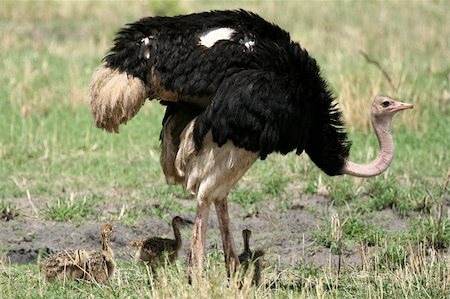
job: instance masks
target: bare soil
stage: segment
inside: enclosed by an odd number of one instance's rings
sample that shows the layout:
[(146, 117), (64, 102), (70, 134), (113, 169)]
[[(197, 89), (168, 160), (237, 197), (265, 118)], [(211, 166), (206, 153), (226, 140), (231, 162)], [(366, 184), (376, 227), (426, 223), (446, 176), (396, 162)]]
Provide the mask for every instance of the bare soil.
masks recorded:
[[(259, 212), (250, 215), (237, 204), (230, 203), (230, 214), (236, 246), (240, 252), (243, 247), (241, 233), (246, 227), (252, 231), (251, 245), (252, 249), (260, 248), (266, 251), (266, 259), (269, 264), (278, 265), (282, 268), (294, 266), (303, 261), (311, 265), (336, 267), (339, 258), (331, 253), (330, 249), (317, 245), (312, 233), (321, 229), (325, 219), (329, 219), (331, 207), (328, 199), (321, 196), (303, 196), (288, 201), (281, 209), (279, 200), (261, 202), (257, 204)], [(24, 198), (7, 200), (20, 208), (18, 213), (0, 212), (0, 252), (5, 256), (7, 262), (22, 264), (36, 262), (40, 252), (49, 253), (65, 249), (77, 248), (94, 249), (101, 248), (101, 241), (99, 230), (103, 222), (88, 221), (81, 223), (49, 221), (33, 215), (33, 209)], [(134, 252), (127, 244), (132, 240), (153, 236), (174, 237), (169, 221), (149, 216), (141, 218), (133, 225), (127, 225), (117, 221), (110, 222), (117, 231), (112, 237), (111, 244), (118, 260), (131, 260)], [(367, 221), (386, 230), (406, 230), (407, 225), (406, 221), (391, 210), (379, 211), (379, 217), (374, 217)], [(208, 252), (222, 249), (220, 234), (214, 208), (211, 209), (207, 243)], [(341, 267), (357, 267), (361, 262), (361, 255), (358, 248), (346, 250), (341, 259)], [(106, 219), (108, 214), (118, 214), (122, 205), (118, 202), (109, 202), (98, 208)], [(190, 235), (190, 227), (182, 230), (184, 241), (182, 259), (186, 256)], [(195, 200), (178, 200), (184, 206), (196, 206)], [(179, 215), (193, 221), (195, 216), (193, 212)], [(170, 212), (168, 220), (177, 214)]]

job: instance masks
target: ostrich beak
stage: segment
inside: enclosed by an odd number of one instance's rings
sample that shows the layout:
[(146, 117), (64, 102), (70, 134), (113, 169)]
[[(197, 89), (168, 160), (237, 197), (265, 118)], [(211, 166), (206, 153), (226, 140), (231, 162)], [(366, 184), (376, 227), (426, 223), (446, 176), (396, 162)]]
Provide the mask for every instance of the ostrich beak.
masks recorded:
[(183, 219), (183, 224), (186, 225), (193, 225), (194, 224), (193, 221), (192, 221), (188, 219)]
[(412, 109), (413, 107), (413, 105), (412, 104), (396, 101), (395, 102), (395, 103), (393, 107), (392, 106), (392, 111), (396, 112), (399, 111), (408, 109)]
[(391, 110), (392, 112), (396, 112), (408, 109), (412, 109), (414, 106), (411, 104), (405, 103), (398, 101), (394, 100), (394, 104), (391, 106)]

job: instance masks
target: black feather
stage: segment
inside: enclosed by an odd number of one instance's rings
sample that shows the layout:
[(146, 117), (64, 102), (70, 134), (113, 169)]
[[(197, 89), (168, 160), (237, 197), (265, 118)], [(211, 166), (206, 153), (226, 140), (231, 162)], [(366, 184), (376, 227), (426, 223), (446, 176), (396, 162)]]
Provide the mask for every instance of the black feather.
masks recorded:
[[(109, 67), (118, 69), (138, 78), (150, 85), (148, 78), (150, 70), (156, 71), (164, 88), (180, 95), (182, 99), (175, 104), (170, 104), (166, 112), (166, 118), (189, 105), (197, 106), (188, 114), (195, 118), (194, 137), (197, 149), (201, 148), (205, 134), (211, 129), (214, 141), (221, 145), (230, 140), (238, 147), (259, 153), (261, 160), (274, 151), (285, 154), (295, 150), (298, 155), (305, 151), (316, 165), (331, 176), (339, 173), (349, 152), (350, 144), (347, 138), (340, 112), (315, 60), (298, 43), (292, 42), (288, 33), (275, 25), (250, 12), (239, 10), (235, 11), (216, 11), (173, 17), (148, 17), (126, 26), (118, 32), (113, 46), (104, 59)], [(230, 39), (217, 41), (210, 49), (199, 45), (199, 37), (211, 30), (225, 27), (233, 29), (234, 33)], [(200, 105), (194, 99), (207, 98)]]

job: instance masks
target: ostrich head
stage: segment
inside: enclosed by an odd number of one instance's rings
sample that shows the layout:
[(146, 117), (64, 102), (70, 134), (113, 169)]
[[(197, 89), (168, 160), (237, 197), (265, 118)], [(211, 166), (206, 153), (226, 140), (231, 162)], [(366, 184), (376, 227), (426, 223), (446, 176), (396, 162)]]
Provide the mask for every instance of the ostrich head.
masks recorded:
[(172, 221), (172, 226), (178, 226), (176, 227), (183, 226), (193, 224), (193, 222), (189, 220), (181, 218), (182, 217), (176, 216), (175, 216)]
[(407, 109), (413, 108), (413, 105), (411, 104), (404, 103), (386, 96), (377, 96), (373, 99), (371, 111), (372, 118), (375, 122), (379, 122), (384, 119), (390, 122), (394, 115), (398, 112)]
[(109, 224), (104, 224), (102, 227), (100, 232), (101, 232), (102, 237), (107, 238), (109, 238), (111, 236), (114, 231), (113, 227)]
[(250, 239), (251, 235), (251, 231), (248, 229), (244, 229), (242, 232), (243, 239)]
[(370, 177), (375, 176), (385, 171), (389, 166), (393, 158), (394, 152), (394, 145), (390, 129), (391, 122), (395, 114), (400, 111), (413, 108), (412, 104), (404, 103), (386, 96), (376, 96), (373, 100), (371, 111), (372, 125), (379, 141), (380, 150), (375, 160), (367, 164), (360, 164), (354, 163), (348, 160), (346, 161), (341, 173), (361, 177)]

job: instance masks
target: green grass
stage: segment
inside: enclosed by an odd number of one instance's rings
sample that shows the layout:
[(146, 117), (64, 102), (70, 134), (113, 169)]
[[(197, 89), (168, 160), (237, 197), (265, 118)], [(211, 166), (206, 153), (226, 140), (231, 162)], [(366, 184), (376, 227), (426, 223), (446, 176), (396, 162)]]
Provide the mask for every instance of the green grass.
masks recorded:
[(45, 215), (49, 220), (64, 221), (76, 220), (81, 221), (87, 219), (94, 214), (92, 207), (92, 201), (85, 198), (87, 197), (80, 198), (76, 198), (72, 193), (70, 196), (60, 197), (54, 199), (51, 203), (47, 203), (45, 210)]
[(11, 211), (16, 210), (16, 208), (12, 203), (8, 202), (3, 199), (0, 199), (0, 211)]
[[(336, 268), (320, 268), (306, 263), (278, 272), (275, 266), (267, 271), (265, 279), (272, 287), (249, 288), (225, 287), (223, 280), (225, 270), (217, 265), (219, 259), (211, 258), (211, 267), (197, 284), (189, 286), (179, 271), (185, 271), (184, 265), (166, 269), (162, 280), (152, 282), (145, 270), (119, 262), (120, 272), (108, 285), (103, 287), (87, 283), (62, 282), (55, 284), (44, 284), (35, 265), (20, 266), (0, 264), (0, 297), (43, 297), (47, 298), (76, 297), (172, 297), (170, 284), (176, 285), (184, 297), (279, 297), (413, 297), (444, 297), (450, 290), (448, 262), (443, 254), (450, 246), (448, 190), (443, 190), (450, 165), (450, 62), (448, 58), (450, 21), (446, 2), (363, 1), (351, 2), (255, 1), (185, 1), (105, 2), (101, 1), (31, 2), (3, 1), (0, 13), (0, 166), (0, 209), (21, 210), (17, 205), (26, 201), (29, 193), (34, 202), (46, 203), (37, 206), (37, 218), (79, 222), (99, 218), (98, 208), (104, 201), (121, 202), (124, 212), (110, 217), (126, 224), (133, 224), (144, 215), (166, 219), (169, 211), (191, 211), (176, 201), (193, 199), (179, 187), (166, 186), (159, 162), (160, 145), (158, 139), (163, 110), (157, 103), (148, 103), (132, 121), (122, 128), (119, 135), (105, 133), (94, 127), (85, 96), (91, 75), (110, 45), (115, 31), (124, 24), (154, 12), (170, 14), (224, 8), (249, 8), (283, 27), (315, 57), (339, 100), (353, 145), (350, 157), (357, 162), (373, 159), (378, 147), (370, 128), (369, 113), (370, 95), (387, 94), (415, 104), (415, 109), (402, 113), (393, 123), (396, 156), (388, 172), (376, 178), (364, 180), (347, 177), (326, 177), (306, 157), (271, 155), (266, 161), (258, 161), (230, 194), (230, 198), (250, 213), (259, 211), (261, 201), (277, 200), (277, 208), (281, 211), (290, 209), (290, 201), (304, 194), (326, 196), (339, 216), (316, 214), (322, 221), (316, 237), (316, 245), (335, 254), (345, 255), (346, 250), (362, 250), (365, 262), (361, 268), (336, 272)], [(392, 232), (366, 221), (387, 210), (402, 216), (406, 224), (405, 232)], [(377, 67), (366, 62), (358, 50), (363, 50), (379, 62), (389, 74), (396, 86), (392, 88)], [(158, 204), (141, 209), (141, 205), (149, 200)]]
[(447, 213), (444, 216), (442, 206), (438, 206), (438, 211), (433, 212), (428, 215), (424, 215), (417, 219), (412, 219), (412, 229), (411, 233), (413, 237), (420, 242), (430, 247), (438, 249), (445, 249), (449, 248), (450, 242), (450, 217)]
[[(212, 252), (206, 259), (206, 269), (203, 275), (194, 274), (192, 284), (188, 284), (186, 266), (180, 263), (159, 269), (156, 278), (147, 268), (128, 263), (119, 263), (117, 271), (112, 279), (105, 285), (81, 281), (57, 281), (53, 283), (46, 283), (36, 265), (12, 266), (0, 264), (0, 276), (1, 294), (6, 298), (75, 298), (84, 297), (107, 298), (306, 298), (333, 298), (337, 297), (352, 298), (386, 297), (395, 298), (409, 297), (414, 298), (434, 298), (445, 297), (448, 291), (450, 269), (437, 254), (432, 262), (427, 261), (427, 255), (422, 248), (409, 247), (405, 249), (397, 245), (386, 244), (382, 253), (373, 254), (367, 249), (362, 252), (362, 257), (366, 263), (362, 269), (336, 271), (338, 270), (329, 268), (319, 268), (305, 264), (293, 268), (280, 271), (276, 266), (265, 268), (262, 273), (262, 283), (258, 288), (250, 286), (251, 273), (246, 275), (242, 289), (236, 276), (227, 281), (223, 278), (227, 275), (222, 264), (222, 257)], [(437, 253), (432, 251), (432, 255)]]

